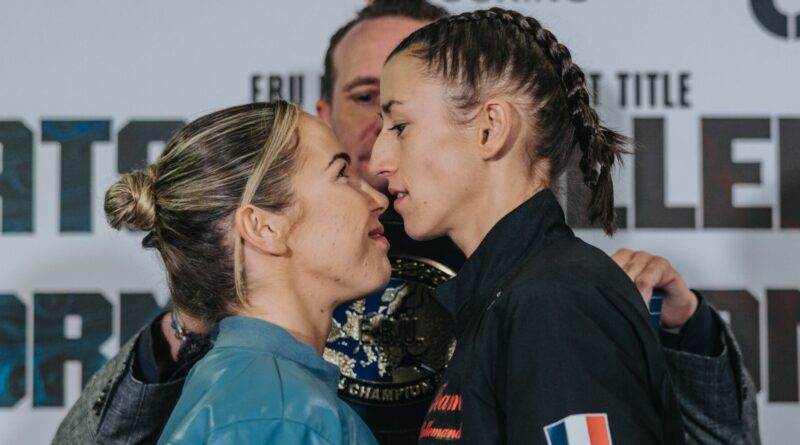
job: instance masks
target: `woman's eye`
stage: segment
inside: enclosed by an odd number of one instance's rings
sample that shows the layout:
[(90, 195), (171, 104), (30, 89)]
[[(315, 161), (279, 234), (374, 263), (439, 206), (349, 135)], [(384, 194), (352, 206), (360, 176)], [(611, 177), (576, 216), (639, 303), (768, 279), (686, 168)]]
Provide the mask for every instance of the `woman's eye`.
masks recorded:
[(399, 123), (388, 129), (391, 131), (396, 131), (398, 136), (400, 136), (403, 132), (406, 126), (406, 124), (404, 123)]

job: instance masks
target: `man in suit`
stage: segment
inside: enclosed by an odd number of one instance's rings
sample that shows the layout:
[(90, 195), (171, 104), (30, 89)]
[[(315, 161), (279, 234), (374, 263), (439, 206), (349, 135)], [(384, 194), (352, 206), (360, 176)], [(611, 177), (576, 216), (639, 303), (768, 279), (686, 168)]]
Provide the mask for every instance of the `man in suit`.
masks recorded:
[[(661, 337), (674, 385), (683, 413), (688, 443), (759, 443), (754, 387), (742, 365), (741, 355), (732, 334), (717, 312), (689, 287), (667, 261), (651, 254), (623, 249), (612, 256), (637, 285), (647, 303), (655, 287), (665, 289)], [(155, 443), (179, 396), (187, 371), (208, 349), (207, 334), (211, 328), (186, 319), (174, 323), (168, 312), (160, 315), (120, 349), (119, 353), (94, 375), (59, 428), (54, 443), (83, 443), (112, 444)], [(356, 171), (364, 175), (373, 143), (381, 127), (378, 115), (380, 73), (386, 56), (407, 35), (427, 23), (445, 15), (445, 11), (424, 1), (378, 1), (366, 8), (333, 35), (326, 56), (322, 98), (316, 105), (318, 116), (327, 123), (350, 153)], [(429, 397), (422, 397), (410, 405), (373, 407), (344, 391), (341, 395), (363, 416), (383, 444), (414, 443)], [(401, 224), (387, 224), (387, 233), (399, 257), (410, 255), (436, 260), (430, 264), (442, 264), (456, 270), (463, 258), (446, 240), (418, 244), (405, 237)], [(369, 181), (380, 190), (386, 187), (379, 177)], [(363, 383), (364, 377), (354, 374), (354, 381)], [(430, 373), (433, 379), (441, 369), (434, 369)], [(176, 326), (186, 331), (176, 334)]]

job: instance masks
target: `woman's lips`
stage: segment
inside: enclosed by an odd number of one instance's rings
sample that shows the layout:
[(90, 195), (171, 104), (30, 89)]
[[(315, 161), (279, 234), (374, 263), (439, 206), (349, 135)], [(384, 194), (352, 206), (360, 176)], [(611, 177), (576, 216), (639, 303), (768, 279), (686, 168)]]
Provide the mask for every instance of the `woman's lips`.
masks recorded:
[(394, 198), (392, 203), (395, 209), (399, 212), (398, 206), (403, 204), (407, 197), (408, 197), (408, 193), (405, 191), (393, 189), (390, 188), (390, 193)]
[(384, 231), (383, 225), (379, 225), (379, 226), (373, 229), (369, 232), (368, 237), (374, 241), (382, 245), (387, 249), (391, 246), (388, 241), (383, 235)]
[(371, 237), (371, 239), (377, 243), (382, 245), (383, 246), (388, 250), (390, 248), (390, 244), (389, 242), (384, 236), (380, 235), (381, 236)]

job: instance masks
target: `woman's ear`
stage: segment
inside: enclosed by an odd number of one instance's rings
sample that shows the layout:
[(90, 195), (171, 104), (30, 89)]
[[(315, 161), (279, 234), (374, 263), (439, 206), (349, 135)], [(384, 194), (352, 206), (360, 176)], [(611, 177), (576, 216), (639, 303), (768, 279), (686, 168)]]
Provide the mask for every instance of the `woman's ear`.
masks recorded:
[(515, 116), (513, 107), (511, 103), (501, 98), (492, 98), (485, 102), (479, 111), (476, 122), (479, 133), (478, 136), (483, 159), (487, 160), (500, 157), (505, 153), (511, 139)]
[(286, 237), (290, 226), (288, 216), (259, 208), (252, 205), (246, 205), (238, 209), (235, 214), (235, 224), (238, 235), (242, 238), (244, 245), (248, 245), (266, 254), (274, 256), (283, 256), (287, 251)]

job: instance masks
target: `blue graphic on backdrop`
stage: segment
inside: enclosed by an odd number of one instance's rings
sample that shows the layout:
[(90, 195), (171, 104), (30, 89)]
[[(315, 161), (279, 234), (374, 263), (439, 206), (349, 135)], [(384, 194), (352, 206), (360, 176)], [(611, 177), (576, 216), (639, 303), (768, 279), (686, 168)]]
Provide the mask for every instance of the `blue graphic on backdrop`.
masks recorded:
[(2, 221), (2, 232), (32, 232), (33, 225), (33, 133), (20, 122), (12, 121), (0, 122), (0, 146), (2, 146), (2, 155), (0, 167), (0, 194)]
[[(111, 304), (99, 293), (86, 293), (84, 294), (35, 294), (34, 299), (34, 324), (33, 385), (33, 406), (64, 406), (64, 363), (69, 360), (79, 361), (82, 365), (82, 386), (86, 384), (91, 376), (106, 362), (106, 357), (100, 353), (99, 348), (111, 335)], [(69, 315), (76, 315), (81, 317), (81, 329), (80, 336), (74, 339), (65, 337), (65, 318)]]
[(13, 295), (5, 294), (0, 294), (0, 407), (12, 407), (23, 397), (25, 392), (26, 336), (26, 308), (22, 302)]
[(91, 189), (92, 143), (96, 141), (110, 141), (110, 120), (91, 121), (73, 120), (58, 121), (54, 120), (42, 120), (42, 141), (60, 142), (61, 148), (61, 162), (60, 191), (61, 197), (60, 216), (60, 232), (90, 232), (92, 226), (91, 221), (92, 193)]

